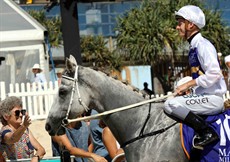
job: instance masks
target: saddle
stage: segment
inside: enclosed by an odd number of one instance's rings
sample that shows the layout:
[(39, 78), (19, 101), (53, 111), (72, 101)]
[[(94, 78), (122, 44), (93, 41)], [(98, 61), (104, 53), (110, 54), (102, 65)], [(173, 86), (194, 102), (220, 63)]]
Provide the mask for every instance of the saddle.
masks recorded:
[(184, 151), (189, 160), (193, 161), (197, 161), (198, 160), (201, 162), (214, 162), (221, 161), (225, 162), (230, 161), (230, 113), (230, 109), (227, 110), (220, 114), (208, 116), (205, 116), (205, 120), (209, 123), (219, 136), (220, 140), (205, 147), (204, 150), (199, 150), (193, 147), (193, 140), (196, 133), (195, 133), (193, 129), (185, 124), (181, 124), (180, 127), (181, 144)]

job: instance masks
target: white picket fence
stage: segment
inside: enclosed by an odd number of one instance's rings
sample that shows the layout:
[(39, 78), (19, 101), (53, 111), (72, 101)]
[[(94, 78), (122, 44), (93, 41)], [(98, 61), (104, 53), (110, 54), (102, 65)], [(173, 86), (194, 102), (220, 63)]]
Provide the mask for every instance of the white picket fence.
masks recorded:
[(54, 99), (54, 97), (58, 90), (58, 82), (52, 83), (54, 82), (44, 83), (43, 85), (41, 84), (36, 85), (36, 83), (30, 84), (32, 83), (10, 84), (9, 87), (9, 93), (6, 93), (6, 87), (5, 82), (0, 82), (0, 90), (1, 90), (0, 94), (1, 100), (5, 99), (8, 96), (16, 96), (21, 98), (23, 103), (23, 108), (27, 110), (28, 113), (32, 120), (41, 119), (46, 119)]
[[(29, 115), (30, 116), (32, 120), (42, 119), (46, 119), (48, 115), (50, 109), (54, 100), (55, 93), (56, 95), (58, 91), (58, 83), (57, 81), (54, 83), (52, 82), (41, 84), (36, 85), (35, 83), (31, 84), (32, 83), (10, 84), (9, 87), (9, 93), (6, 93), (6, 87), (5, 82), (0, 82), (0, 96), (1, 100), (5, 99), (8, 96), (16, 96), (22, 98), (23, 106), (23, 108), (27, 110)], [(229, 90), (224, 96), (223, 94), (224, 100), (226, 100), (230, 98)], [(163, 94), (158, 95), (157, 93), (156, 95), (151, 97), (156, 97), (156, 98), (164, 96)], [(168, 92), (169, 95), (172, 92)]]

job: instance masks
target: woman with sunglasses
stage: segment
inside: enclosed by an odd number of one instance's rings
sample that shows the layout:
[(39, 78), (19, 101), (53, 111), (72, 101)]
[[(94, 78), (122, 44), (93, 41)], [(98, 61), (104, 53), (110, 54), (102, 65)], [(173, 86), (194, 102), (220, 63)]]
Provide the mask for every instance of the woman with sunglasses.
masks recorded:
[(30, 118), (26, 112), (26, 110), (22, 109), (22, 101), (18, 97), (12, 96), (7, 98), (0, 103), (0, 117), (3, 127), (1, 128), (0, 135), (0, 142), (1, 140), (0, 148), (0, 152), (2, 152), (5, 159), (11, 159), (9, 160), (18, 159), (22, 159), (31, 158), (31, 162), (37, 162), (45, 155), (45, 151), (43, 147), (41, 145), (34, 137), (32, 133), (28, 128), (31, 123), (31, 119)]

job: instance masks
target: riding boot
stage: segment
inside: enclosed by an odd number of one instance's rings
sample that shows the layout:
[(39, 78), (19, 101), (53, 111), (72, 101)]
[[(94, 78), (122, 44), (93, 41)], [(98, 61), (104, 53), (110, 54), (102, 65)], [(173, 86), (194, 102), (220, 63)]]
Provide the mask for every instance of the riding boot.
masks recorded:
[(210, 126), (209, 125), (206, 121), (199, 116), (195, 114), (190, 111), (184, 120), (184, 123), (193, 128), (196, 133), (198, 133), (194, 136), (193, 140), (193, 144), (195, 148), (203, 150), (203, 149), (205, 146), (217, 141), (219, 138), (217, 134), (214, 129)]

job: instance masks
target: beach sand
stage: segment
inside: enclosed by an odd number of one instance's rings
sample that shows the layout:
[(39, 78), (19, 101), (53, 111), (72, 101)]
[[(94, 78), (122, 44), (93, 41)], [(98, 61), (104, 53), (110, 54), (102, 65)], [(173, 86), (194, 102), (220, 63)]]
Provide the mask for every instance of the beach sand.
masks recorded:
[(29, 128), (32, 132), (34, 136), (45, 149), (46, 151), (46, 155), (43, 157), (52, 157), (51, 139), (51, 137), (50, 136), (45, 129), (45, 124), (46, 120), (33, 120), (31, 126), (30, 124)]

